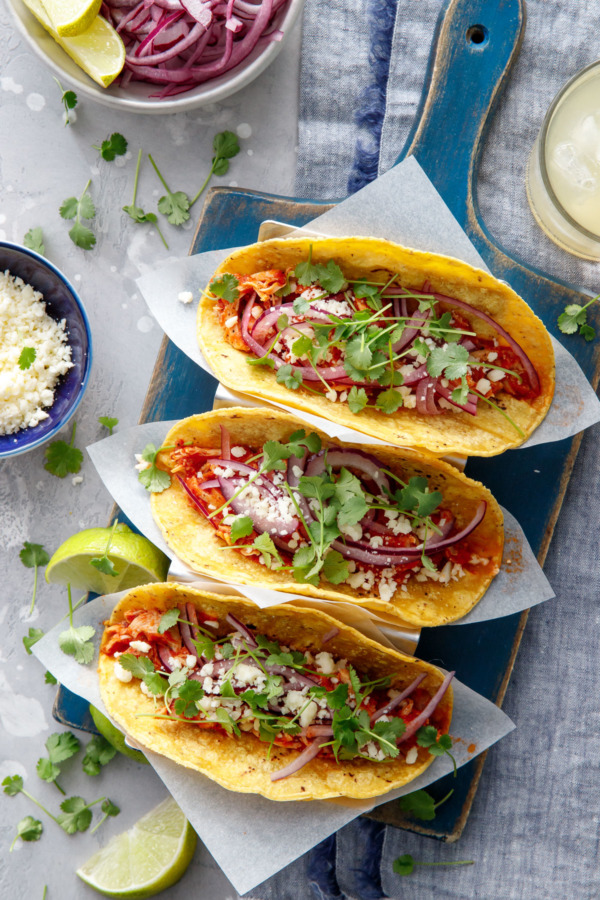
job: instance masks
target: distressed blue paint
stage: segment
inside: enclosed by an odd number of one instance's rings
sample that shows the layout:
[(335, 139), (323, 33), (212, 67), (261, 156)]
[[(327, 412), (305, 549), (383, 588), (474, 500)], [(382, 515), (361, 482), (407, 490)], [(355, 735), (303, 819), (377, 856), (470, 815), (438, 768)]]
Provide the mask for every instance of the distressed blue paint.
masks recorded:
[[(483, 224), (476, 201), (475, 181), (487, 126), (521, 42), (524, 25), (524, 6), (521, 0), (455, 0), (446, 4), (437, 25), (427, 77), (418, 117), (398, 161), (413, 153), (494, 273), (512, 284), (556, 334), (556, 318), (566, 303), (585, 302), (577, 288), (555, 280), (507, 255), (494, 241)], [(511, 451), (508, 458), (469, 460), (468, 472), (489, 486), (500, 502), (518, 517), (536, 554), (541, 552), (564, 481), (569, 475), (572, 439), (526, 450)], [(514, 615), (487, 623), (425, 630), (418, 649), (424, 659), (456, 669), (459, 679), (494, 702), (498, 697), (510, 660), (521, 617)], [(255, 242), (260, 223), (268, 218), (303, 226), (330, 207), (326, 204), (223, 188), (210, 191), (191, 253)], [(146, 421), (181, 417), (211, 408), (215, 382), (168, 341), (155, 371), (145, 413)], [(473, 782), (475, 763), (459, 769), (458, 778), (446, 777), (430, 789), (436, 800), (453, 788), (453, 796), (438, 811), (434, 825), (439, 838), (454, 833)], [(567, 344), (591, 382), (596, 383), (597, 345), (574, 339)], [(59, 711), (69, 725), (80, 728), (74, 703), (61, 689)], [(483, 25), (487, 36), (480, 45), (467, 41), (467, 30), (474, 25)], [(394, 823), (397, 819), (397, 806), (381, 806), (376, 815)], [(439, 134), (447, 131), (447, 123), (452, 121), (452, 141), (439, 142)], [(465, 97), (471, 98), (470, 114), (460, 117), (456, 111), (465, 109)], [(600, 315), (596, 306), (589, 318), (600, 328)], [(532, 483), (537, 486), (535, 505), (529, 502)]]

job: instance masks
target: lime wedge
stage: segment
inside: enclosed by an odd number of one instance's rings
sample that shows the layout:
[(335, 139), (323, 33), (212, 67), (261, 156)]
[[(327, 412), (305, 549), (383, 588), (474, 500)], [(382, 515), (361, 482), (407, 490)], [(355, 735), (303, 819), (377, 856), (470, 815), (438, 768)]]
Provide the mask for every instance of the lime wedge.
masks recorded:
[(147, 764), (148, 761), (142, 752), (133, 748), (128, 746), (125, 742), (125, 735), (105, 716), (95, 707), (91, 703), (89, 708), (91, 717), (97, 729), (104, 738), (119, 752), (141, 763)]
[(41, 0), (43, 6), (58, 35), (62, 37), (70, 37), (80, 35), (90, 27), (100, 10), (102, 0)]
[(108, 87), (123, 69), (125, 58), (125, 47), (120, 37), (112, 26), (101, 16), (96, 16), (87, 30), (75, 37), (61, 37), (54, 27), (40, 0), (24, 0), (25, 5), (70, 57), (95, 81), (103, 87)]
[(148, 898), (172, 886), (183, 876), (193, 857), (197, 839), (194, 831), (173, 799), (169, 798), (140, 819), (131, 829), (111, 839), (107, 845), (95, 854), (77, 871), (77, 875), (88, 885), (106, 896), (117, 898)]
[(165, 582), (169, 565), (169, 558), (145, 537), (133, 532), (125, 524), (118, 524), (112, 537), (108, 557), (117, 572), (116, 576), (104, 573), (91, 565), (91, 559), (103, 558), (111, 532), (111, 528), (98, 528), (86, 529), (71, 536), (55, 551), (46, 569), (45, 576), (48, 583), (70, 584), (74, 588), (100, 594), (113, 593), (151, 582)]

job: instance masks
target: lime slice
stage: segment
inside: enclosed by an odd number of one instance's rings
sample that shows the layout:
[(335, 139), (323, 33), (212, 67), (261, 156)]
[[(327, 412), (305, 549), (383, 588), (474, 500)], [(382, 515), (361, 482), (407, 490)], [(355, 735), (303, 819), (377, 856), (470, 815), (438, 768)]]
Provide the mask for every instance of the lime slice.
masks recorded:
[(125, 47), (120, 37), (112, 26), (101, 16), (96, 16), (89, 28), (81, 34), (73, 37), (61, 37), (54, 27), (40, 0), (24, 0), (25, 5), (70, 57), (95, 81), (103, 87), (108, 87), (122, 70), (125, 62)]
[(133, 748), (128, 746), (125, 742), (125, 735), (105, 716), (95, 707), (91, 703), (89, 708), (91, 717), (97, 729), (104, 738), (119, 752), (139, 762), (147, 764), (148, 761), (142, 752)]
[(117, 572), (116, 576), (102, 572), (91, 565), (91, 559), (103, 558), (112, 528), (98, 528), (86, 529), (71, 536), (55, 551), (46, 569), (45, 576), (48, 583), (70, 584), (74, 588), (101, 594), (116, 592), (151, 582), (165, 582), (169, 565), (169, 558), (145, 537), (133, 532), (121, 522), (116, 528), (111, 541), (108, 557)]
[(172, 886), (183, 876), (193, 857), (197, 839), (194, 831), (173, 799), (169, 798), (140, 819), (131, 829), (111, 839), (107, 845), (95, 854), (77, 871), (77, 875), (88, 885), (106, 896), (118, 898), (148, 898)]
[(90, 27), (100, 10), (102, 0), (42, 0), (42, 4), (48, 16), (58, 35), (62, 37), (70, 37), (80, 35)]

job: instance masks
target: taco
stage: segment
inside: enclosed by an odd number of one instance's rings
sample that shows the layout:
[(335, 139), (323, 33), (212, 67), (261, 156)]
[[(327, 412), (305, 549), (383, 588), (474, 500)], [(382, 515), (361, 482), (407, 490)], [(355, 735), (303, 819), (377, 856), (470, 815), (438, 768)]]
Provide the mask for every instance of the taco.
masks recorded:
[(490, 275), (454, 258), (410, 250), (387, 241), (355, 237), (345, 238), (269, 240), (237, 251), (219, 265), (198, 306), (197, 335), (201, 350), (220, 381), (232, 389), (301, 409), (395, 444), (427, 448), (431, 453), (491, 456), (521, 444), (541, 422), (549, 409), (554, 389), (554, 356), (551, 340), (542, 322), (511, 288)]
[(184, 419), (170, 430), (156, 459), (161, 481), (156, 485), (149, 472), (140, 472), (140, 480), (155, 491), (151, 496), (152, 513), (170, 548), (194, 571), (232, 583), (259, 584), (272, 589), (316, 598), (352, 602), (417, 627), (441, 625), (461, 618), (477, 603), (500, 568), (503, 548), (503, 516), (491, 493), (444, 461), (417, 451), (382, 445), (369, 454), (359, 445), (337, 442), (321, 432), (307, 430), (300, 421), (278, 409), (222, 409)]
[(110, 717), (141, 745), (205, 775), (230, 790), (260, 794), (272, 800), (311, 800), (342, 796), (360, 798), (376, 796), (403, 785), (420, 775), (436, 756), (452, 745), (447, 735), (452, 712), (451, 677), (431, 665), (382, 646), (320, 611), (295, 608), (292, 603), (260, 609), (245, 599), (208, 593), (177, 584), (152, 584), (133, 589), (116, 606), (103, 634), (98, 665), (101, 695)]

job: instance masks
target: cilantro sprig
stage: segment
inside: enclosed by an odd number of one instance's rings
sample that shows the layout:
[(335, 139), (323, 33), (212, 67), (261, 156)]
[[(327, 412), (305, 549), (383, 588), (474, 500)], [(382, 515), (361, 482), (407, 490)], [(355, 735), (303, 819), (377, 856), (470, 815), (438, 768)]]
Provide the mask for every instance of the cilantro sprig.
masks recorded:
[(52, 474), (60, 478), (65, 478), (69, 472), (75, 474), (80, 471), (83, 460), (83, 454), (81, 450), (74, 446), (76, 434), (76, 424), (74, 421), (72, 431), (71, 440), (67, 445), (66, 441), (60, 440), (52, 441), (47, 447), (45, 451), (46, 462), (44, 468)]
[(92, 661), (94, 654), (94, 646), (91, 642), (91, 638), (95, 635), (95, 629), (91, 626), (86, 625), (75, 628), (73, 625), (73, 608), (70, 584), (67, 587), (69, 607), (69, 628), (65, 631), (61, 632), (58, 637), (58, 643), (61, 650), (67, 655), (73, 656), (78, 664), (88, 664)]
[(592, 304), (600, 299), (600, 294), (598, 294), (582, 306), (578, 304), (570, 304), (566, 306), (564, 312), (559, 315), (558, 320), (558, 325), (561, 332), (565, 334), (573, 334), (577, 332), (584, 337), (586, 341), (592, 341), (596, 336), (596, 332), (594, 328), (587, 324), (587, 310)]
[(156, 464), (157, 456), (163, 451), (175, 449), (175, 445), (164, 445), (157, 448), (153, 443), (148, 443), (144, 448), (141, 454), (141, 458), (143, 462), (148, 463), (147, 467), (141, 470), (138, 474), (138, 479), (143, 486), (151, 493), (159, 493), (167, 489), (171, 483), (171, 477), (169, 473), (159, 468)]
[(455, 866), (474, 865), (474, 860), (468, 860), (431, 862), (415, 861), (411, 854), (404, 854), (393, 861), (393, 872), (404, 877), (412, 874), (416, 866), (428, 866), (432, 867), (447, 866)]
[(131, 204), (122, 207), (123, 211), (137, 224), (151, 224), (155, 226), (160, 237), (166, 249), (170, 249), (161, 231), (158, 223), (158, 219), (155, 213), (147, 213), (140, 207), (136, 205), (139, 177), (142, 155), (142, 150), (139, 149), (135, 173), (134, 182), (133, 195)]
[(156, 173), (167, 193), (160, 198), (158, 202), (158, 210), (167, 217), (167, 221), (172, 225), (179, 226), (185, 223), (190, 217), (189, 209), (191, 204), (188, 196), (185, 192), (181, 191), (172, 192), (166, 182), (151, 154), (148, 154), (148, 158)]
[(102, 141), (100, 145), (92, 145), (93, 149), (97, 150), (102, 158), (107, 161), (114, 161), (117, 156), (123, 156), (127, 151), (128, 143), (122, 134), (116, 132), (111, 134), (108, 138)]
[(63, 104), (65, 112), (64, 114), (65, 118), (65, 127), (71, 123), (69, 112), (77, 106), (78, 101), (77, 94), (71, 90), (64, 90), (61, 84), (55, 76), (54, 79), (58, 86), (61, 92), (61, 101)]
[(113, 540), (115, 531), (119, 522), (116, 518), (109, 533), (104, 553), (101, 557), (95, 557), (90, 559), (90, 564), (98, 571), (109, 576), (116, 577), (119, 575), (113, 563), (108, 556), (111, 544)]
[(69, 236), (75, 245), (85, 250), (91, 250), (96, 243), (96, 238), (93, 231), (82, 223), (82, 219), (89, 221), (94, 219), (96, 214), (95, 206), (88, 191), (91, 181), (89, 179), (80, 197), (70, 197), (63, 201), (59, 210), (61, 217), (68, 220), (76, 219), (69, 232)]
[(43, 826), (42, 822), (28, 815), (19, 821), (17, 828), (17, 832), (9, 849), (11, 853), (17, 841), (20, 837), (23, 841), (30, 842), (39, 841), (43, 832)]
[(236, 275), (229, 273), (223, 273), (212, 280), (207, 290), (216, 297), (222, 298), (229, 303), (235, 302), (239, 297), (239, 281)]
[(199, 190), (190, 202), (190, 208), (194, 205), (204, 191), (213, 175), (222, 176), (226, 174), (229, 170), (229, 160), (236, 156), (240, 151), (239, 141), (237, 135), (233, 132), (229, 131), (225, 131), (215, 135), (213, 142), (213, 150), (215, 155), (213, 157), (210, 171), (204, 182)]
[[(28, 568), (34, 568), (34, 581), (32, 598), (29, 613), (30, 617), (33, 612), (35, 605), (38, 576), (38, 567), (47, 565), (50, 559), (49, 555), (41, 544), (32, 543), (25, 541), (22, 549), (19, 554), (19, 557), (24, 566)], [(39, 636), (43, 636), (43, 631)], [(31, 644), (29, 644), (29, 653)]]
[(24, 236), (23, 240), (24, 246), (42, 255), (45, 255), (46, 251), (44, 243), (43, 229), (40, 226), (36, 227), (30, 228)]
[(82, 768), (85, 774), (92, 776), (97, 776), (103, 767), (107, 765), (116, 755), (116, 748), (112, 745), (101, 735), (94, 735), (85, 748), (85, 754), (82, 760)]
[(98, 416), (98, 423), (109, 429), (109, 436), (113, 435), (113, 430), (119, 422), (118, 418), (106, 416)]
[(56, 779), (60, 774), (60, 764), (75, 755), (80, 750), (80, 743), (77, 737), (70, 731), (50, 735), (45, 744), (48, 753), (48, 757), (41, 757), (38, 761), (36, 769), (38, 776), (43, 780), (54, 784), (64, 796), (65, 792)]
[(61, 813), (56, 816), (46, 808), (30, 793), (24, 787), (23, 779), (20, 775), (6, 776), (2, 782), (3, 790), (9, 797), (22, 793), (55, 822), (68, 834), (86, 831), (91, 823), (92, 817), (91, 808), (108, 798), (102, 797), (88, 804), (83, 798), (76, 796), (66, 798), (60, 805)]
[(443, 798), (436, 802), (432, 796), (425, 790), (421, 789), (401, 797), (398, 802), (400, 809), (404, 812), (418, 819), (425, 821), (432, 821), (435, 817), (437, 808), (447, 801), (453, 793), (455, 789), (451, 789)]
[(431, 755), (436, 756), (441, 756), (445, 754), (450, 758), (453, 764), (455, 777), (457, 772), (456, 760), (450, 751), (452, 748), (452, 740), (448, 734), (443, 734), (438, 736), (438, 732), (435, 726), (429, 725), (419, 729), (417, 733), (417, 744), (422, 747), (426, 748)]

